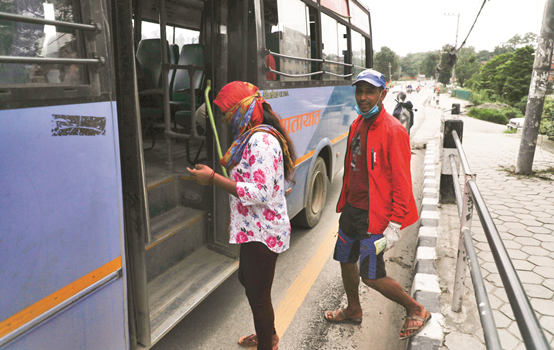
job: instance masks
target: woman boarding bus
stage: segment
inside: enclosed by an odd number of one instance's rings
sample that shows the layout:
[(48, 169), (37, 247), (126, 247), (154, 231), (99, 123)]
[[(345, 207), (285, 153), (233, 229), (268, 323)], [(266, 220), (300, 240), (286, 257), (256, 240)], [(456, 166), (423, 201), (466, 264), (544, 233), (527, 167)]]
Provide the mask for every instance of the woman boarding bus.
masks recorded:
[(214, 123), (197, 123), (197, 109), (204, 103), (211, 107), (214, 94), (203, 94), (210, 84), (216, 92), (229, 82), (239, 80), (254, 83), (276, 111), (297, 152), (294, 186), (288, 183), (287, 212), (300, 225), (315, 227), (323, 209), (327, 184), (342, 167), (348, 125), (356, 118), (350, 84), (354, 75), (372, 63), (369, 12), (356, 1), (268, 0), (191, 0), (180, 2), (149, 0), (32, 0), (5, 2), (0, 5), (0, 141), (0, 229), (3, 235), (0, 256), (0, 349), (130, 349), (149, 348), (238, 268), (238, 249), (228, 244), (229, 200), (223, 190), (197, 185), (185, 168), (204, 163), (220, 173), (214, 130), (225, 150), (233, 140), (217, 112)]

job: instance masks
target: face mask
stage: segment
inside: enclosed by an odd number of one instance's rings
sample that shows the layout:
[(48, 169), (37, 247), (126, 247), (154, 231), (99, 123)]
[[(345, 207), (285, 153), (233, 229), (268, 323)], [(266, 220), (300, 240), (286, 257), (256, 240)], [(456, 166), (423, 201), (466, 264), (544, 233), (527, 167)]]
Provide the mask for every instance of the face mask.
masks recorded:
[[(369, 119), (370, 118), (378, 113), (379, 113), (379, 109), (378, 102), (374, 105), (374, 107), (370, 109), (371, 110), (363, 114), (356, 103), (355, 108), (358, 114), (362, 115), (365, 119)], [(380, 96), (379, 94), (378, 100), (379, 102), (382, 92), (381, 90)]]

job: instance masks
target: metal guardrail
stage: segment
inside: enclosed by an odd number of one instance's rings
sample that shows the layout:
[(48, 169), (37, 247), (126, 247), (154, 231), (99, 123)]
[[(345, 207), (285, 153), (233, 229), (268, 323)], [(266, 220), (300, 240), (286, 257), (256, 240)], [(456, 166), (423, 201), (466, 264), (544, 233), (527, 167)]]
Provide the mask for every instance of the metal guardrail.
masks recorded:
[(466, 271), (466, 266), (469, 265), (480, 317), (487, 349), (501, 350), (502, 347), (481, 272), (470, 230), (473, 207), (475, 206), (498, 270), (512, 309), (526, 349), (541, 350), (549, 350), (550, 348), (545, 336), (510, 258), (488, 209), (475, 181), (475, 174), (471, 173), (469, 165), (456, 130), (452, 130), (452, 134), (465, 177), (463, 196), (461, 192), (456, 163), (456, 154), (450, 154), (449, 158), (452, 171), (454, 190), (460, 218), (460, 235), (457, 259), (455, 282), (453, 294), (452, 307), (453, 312), (460, 312), (462, 304), (462, 294)]

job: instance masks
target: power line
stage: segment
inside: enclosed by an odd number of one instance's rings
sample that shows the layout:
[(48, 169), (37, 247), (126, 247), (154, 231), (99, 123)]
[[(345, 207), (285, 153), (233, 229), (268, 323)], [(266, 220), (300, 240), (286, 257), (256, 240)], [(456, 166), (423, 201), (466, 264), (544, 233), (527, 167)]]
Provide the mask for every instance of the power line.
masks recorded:
[(458, 49), (455, 49), (455, 53), (456, 52), (463, 47), (468, 38), (476, 23), (487, 0), (484, 0), (479, 11), (471, 28), (466, 37)]

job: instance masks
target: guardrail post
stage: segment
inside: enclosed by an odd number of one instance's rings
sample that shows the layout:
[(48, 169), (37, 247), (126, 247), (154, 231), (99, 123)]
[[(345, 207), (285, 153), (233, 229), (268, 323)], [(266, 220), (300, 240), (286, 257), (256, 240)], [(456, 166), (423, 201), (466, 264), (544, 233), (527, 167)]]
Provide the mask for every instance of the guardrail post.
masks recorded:
[(446, 204), (452, 204), (456, 203), (456, 199), (453, 187), (452, 169), (449, 156), (452, 154), (456, 156), (456, 163), (459, 168), (459, 158), (457, 155), (456, 145), (451, 131), (455, 129), (461, 142), (462, 139), (463, 131), (463, 121), (458, 119), (447, 119), (443, 117), (441, 121), (442, 141), (441, 154), (442, 152), (442, 162), (440, 182), (439, 193), (439, 203)]
[(463, 231), (465, 227), (470, 230), (473, 213), (473, 199), (470, 193), (469, 187), (466, 182), (470, 179), (474, 179), (476, 175), (467, 175), (466, 173), (464, 184), (464, 193), (462, 201), (462, 210), (460, 218), (460, 233), (458, 247), (457, 262), (456, 267), (455, 282), (453, 290), (452, 311), (456, 312), (460, 312), (462, 308), (465, 277), (466, 277), (467, 259), (466, 248), (465, 248)]
[(452, 105), (451, 114), (454, 115), (459, 115), (460, 113), (460, 104), (458, 103), (453, 103)]

